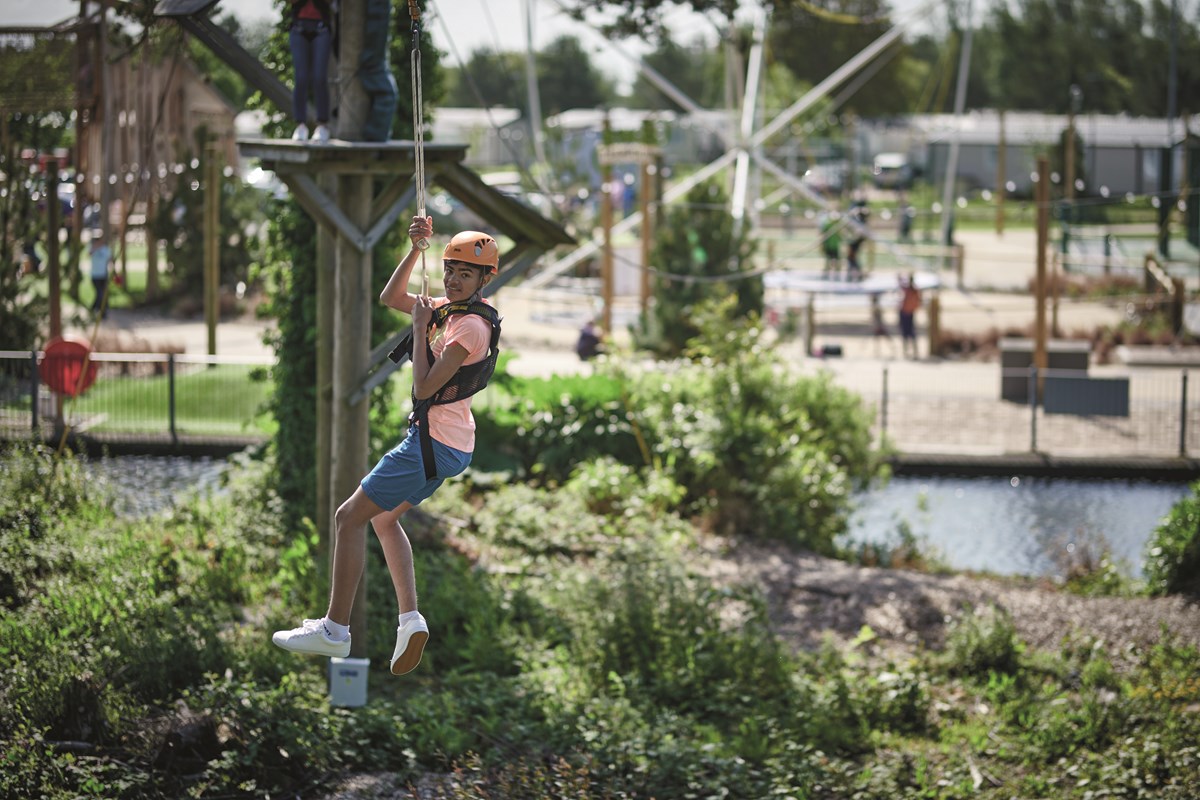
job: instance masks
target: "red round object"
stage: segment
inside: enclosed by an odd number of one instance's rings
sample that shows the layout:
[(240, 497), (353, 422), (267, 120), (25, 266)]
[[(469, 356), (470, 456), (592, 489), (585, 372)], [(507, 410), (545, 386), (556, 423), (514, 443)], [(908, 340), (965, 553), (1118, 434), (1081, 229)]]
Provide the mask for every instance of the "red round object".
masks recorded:
[(88, 358), (91, 352), (90, 343), (85, 339), (74, 337), (57, 337), (47, 342), (39, 369), (42, 381), (56, 393), (69, 397), (74, 397), (84, 392), (94, 383), (97, 372), (97, 365)]

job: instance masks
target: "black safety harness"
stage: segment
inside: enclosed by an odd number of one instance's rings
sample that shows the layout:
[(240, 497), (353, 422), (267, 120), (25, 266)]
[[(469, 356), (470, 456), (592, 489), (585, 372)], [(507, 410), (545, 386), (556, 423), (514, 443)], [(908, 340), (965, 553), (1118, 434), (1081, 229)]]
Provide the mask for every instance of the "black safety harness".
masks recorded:
[[(491, 325), (491, 338), (487, 356), (479, 362), (461, 366), (442, 388), (430, 397), (418, 401), (413, 389), (413, 410), (409, 417), (409, 426), (417, 425), (426, 477), (429, 481), (436, 477), (437, 470), (428, 421), (428, 409), (434, 405), (443, 405), (466, 399), (485, 388), (494, 372), (498, 357), (501, 319), (494, 307), (476, 299), (446, 304), (434, 309), (429, 328), (430, 332), (441, 326), (452, 315), (473, 314), (484, 318)], [(412, 357), (415, 336), (410, 332), (388, 356), (396, 364), (405, 356)], [(435, 359), (427, 338), (428, 362), (431, 366)]]

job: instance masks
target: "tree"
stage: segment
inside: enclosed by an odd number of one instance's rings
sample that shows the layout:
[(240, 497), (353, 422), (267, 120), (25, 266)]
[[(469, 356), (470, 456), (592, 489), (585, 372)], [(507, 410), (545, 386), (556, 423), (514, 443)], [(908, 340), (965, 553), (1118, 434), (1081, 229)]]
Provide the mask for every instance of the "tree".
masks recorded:
[[(663, 36), (654, 51), (644, 57), (643, 61), (701, 107), (711, 108), (723, 105), (724, 57), (721, 49), (708, 46), (699, 37), (689, 45), (680, 45), (668, 36)], [(644, 76), (639, 75), (633, 85), (630, 102), (633, 107), (647, 109), (680, 111), (684, 110)]]
[[(740, 274), (747, 270), (754, 246), (744, 226), (739, 229), (728, 210), (728, 195), (718, 182), (710, 181), (692, 188), (683, 204), (671, 208), (655, 236), (652, 261), (658, 271), (655, 293), (657, 299), (649, 318), (643, 318), (636, 337), (639, 345), (666, 357), (676, 357), (682, 353), (687, 342), (698, 334), (700, 329), (694, 314), (704, 302), (731, 296), (735, 298), (735, 313), (741, 317), (761, 313), (763, 305), (762, 277), (744, 277)], [(724, 276), (732, 276), (729, 281), (718, 280)]]
[[(615, 97), (615, 88), (593, 65), (589, 56), (577, 39), (571, 36), (561, 36), (537, 53), (536, 70), (541, 107), (544, 114), (552, 115), (571, 108), (589, 108), (606, 105)], [(518, 52), (490, 52), (479, 50), (473, 53), (465, 68), (451, 71), (446, 103), (452, 106), (475, 107), (509, 107), (518, 109), (527, 117), (529, 106), (525, 77), (525, 54)]]
[(524, 56), (517, 52), (492, 52), (477, 50), (471, 56), (464, 68), (452, 68), (447, 75), (449, 85), (445, 100), (446, 105), (458, 107), (504, 107), (515, 108), (525, 111), (528, 105), (525, 93), (524, 68)]
[(614, 86), (592, 65), (590, 58), (578, 40), (571, 36), (560, 36), (539, 52), (537, 59), (537, 79), (543, 113), (552, 115), (571, 108), (594, 108), (608, 104), (615, 96)]
[[(1170, 6), (1162, 0), (1114, 0), (1106, 4), (1083, 0), (1016, 0), (1015, 8), (1003, 3), (993, 6), (977, 38), (979, 66), (993, 92), (992, 102), (1010, 108), (1066, 113), (1070, 107), (1070, 85), (1077, 85), (1083, 90), (1083, 109), (1105, 113), (1126, 113), (1137, 116), (1165, 116), (1167, 109), (1167, 76)], [(1178, 98), (1200, 97), (1200, 29), (1182, 1), (1178, 21)]]
[[(774, 59), (784, 64), (802, 81), (815, 85), (829, 76), (851, 58), (883, 35), (892, 27), (889, 8), (885, 0), (820, 0), (804, 6), (778, 3), (771, 18), (768, 39)], [(899, 40), (891, 46), (897, 49), (890, 64), (870, 77), (847, 101), (845, 108), (861, 116), (877, 116), (911, 111), (917, 99), (912, 82), (908, 78), (910, 57), (907, 44)]]

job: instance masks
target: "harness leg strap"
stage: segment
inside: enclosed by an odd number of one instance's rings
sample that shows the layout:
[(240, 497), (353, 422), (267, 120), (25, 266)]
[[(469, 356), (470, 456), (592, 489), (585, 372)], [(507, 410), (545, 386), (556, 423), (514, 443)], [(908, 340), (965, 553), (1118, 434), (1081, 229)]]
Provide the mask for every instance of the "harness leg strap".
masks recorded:
[(433, 480), (437, 475), (437, 467), (435, 454), (433, 448), (431, 435), (429, 431), (428, 410), (428, 405), (424, 405), (414, 413), (417, 423), (422, 459), (426, 480)]

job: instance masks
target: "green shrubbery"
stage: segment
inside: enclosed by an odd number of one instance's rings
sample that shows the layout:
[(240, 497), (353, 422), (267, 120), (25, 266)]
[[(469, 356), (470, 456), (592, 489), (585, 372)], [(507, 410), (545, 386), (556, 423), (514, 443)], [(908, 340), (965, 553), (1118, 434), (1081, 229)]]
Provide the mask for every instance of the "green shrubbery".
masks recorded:
[(1200, 482), (1192, 485), (1192, 494), (1175, 504), (1167, 518), (1153, 532), (1146, 548), (1144, 570), (1148, 591), (1152, 594), (1186, 593), (1200, 596)]
[[(756, 320), (738, 317), (732, 298), (695, 309), (694, 322), (700, 334), (689, 342), (689, 359), (662, 365), (656, 370), (632, 373), (613, 360), (591, 376), (537, 381), (505, 379), (515, 399), (478, 413), (480, 450), (511, 454), (519, 474), (535, 476), (548, 485), (565, 481), (598, 458), (612, 459), (607, 469), (653, 467), (653, 473), (680, 487), (657, 501), (661, 507), (707, 518), (719, 530), (788, 541), (825, 553), (834, 552), (833, 539), (844, 530), (852, 491), (881, 473), (883, 456), (872, 448), (871, 414), (859, 397), (835, 385), (827, 376), (795, 376), (785, 369), (762, 343), (763, 333)], [(661, 501), (678, 496), (678, 501), (667, 505)]]
[[(39, 517), (68, 558), (16, 562), (23, 602), (0, 610), (0, 796), (133, 798), (317, 796), (334, 775), (385, 771), (444, 798), (827, 797), (1083, 797), (1081, 786), (1101, 786), (1117, 796), (1185, 798), (1200, 778), (1200, 720), (1186, 709), (1200, 701), (1200, 653), (1167, 639), (1141, 653), (1122, 653), (1134, 666), (1117, 669), (1103, 644), (1070, 639), (1056, 654), (1028, 654), (1004, 616), (973, 615), (951, 628), (945, 654), (923, 653), (896, 664), (853, 648), (796, 655), (772, 634), (768, 609), (754, 587), (722, 586), (701, 571), (704, 537), (671, 509), (680, 490), (657, 471), (595, 460), (558, 488), (499, 484), (485, 490), (459, 481), (444, 487), (414, 530), (421, 605), (436, 631), (421, 669), (401, 680), (388, 675), (380, 657), (370, 677), (370, 704), (360, 709), (331, 709), (325, 692), (325, 661), (286, 655), (269, 644), (269, 631), (325, 600), (311, 562), (312, 532), (290, 541), (280, 532), (277, 502), (263, 489), (269, 465), (243, 466), (220, 498), (194, 501), (154, 519), (130, 524), (89, 508), (103, 505), (68, 462), (48, 471), (46, 454), (26, 451), (7, 454), (4, 487), (37, 487), (5, 494), (5, 520)], [(392, 596), (378, 551), (369, 558), (370, 652), (391, 648)], [(28, 526), (3, 531), (5, 548)]]

